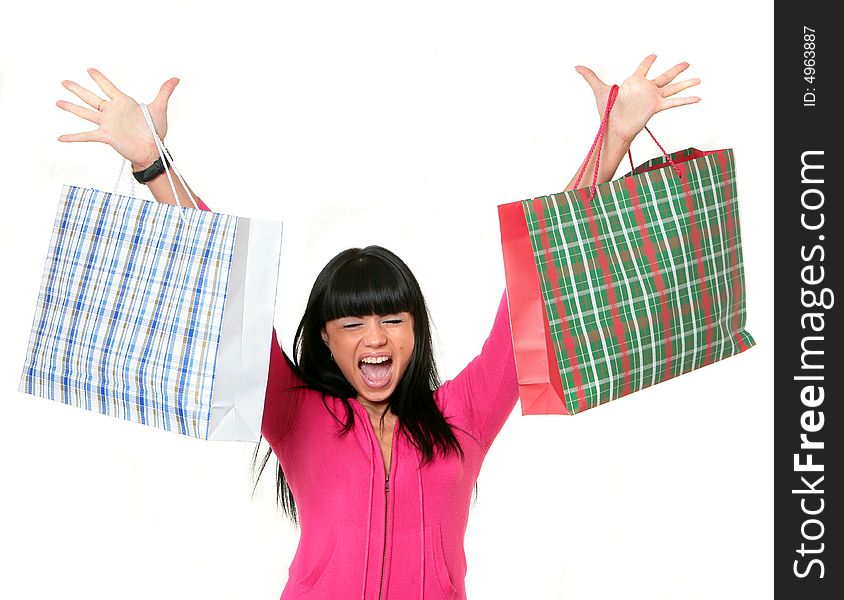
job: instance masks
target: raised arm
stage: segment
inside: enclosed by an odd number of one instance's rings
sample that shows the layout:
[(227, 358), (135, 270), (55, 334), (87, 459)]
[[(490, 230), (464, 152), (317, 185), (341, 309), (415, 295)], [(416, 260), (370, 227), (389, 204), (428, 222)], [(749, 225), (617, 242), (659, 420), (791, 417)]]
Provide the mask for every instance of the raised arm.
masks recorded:
[[(88, 73), (101, 89), (101, 93), (95, 93), (81, 85), (70, 80), (63, 81), (62, 85), (85, 103), (88, 108), (63, 100), (56, 101), (58, 107), (97, 125), (96, 129), (82, 133), (64, 134), (57, 138), (62, 142), (98, 142), (107, 144), (132, 164), (132, 171), (144, 170), (159, 158), (159, 153), (151, 132), (138, 102), (122, 92), (98, 70), (91, 68)], [(147, 105), (158, 136), (163, 141), (166, 137), (168, 126), (166, 112), (170, 96), (179, 82), (178, 78), (171, 78), (162, 84), (157, 97)], [(147, 184), (157, 202), (175, 205), (176, 200), (167, 177), (161, 174)], [(188, 195), (177, 177), (172, 178), (183, 207), (190, 205)], [(193, 197), (198, 196), (191, 190)]]
[(462, 411), (473, 426), (481, 444), (488, 449), (512, 411), (518, 397), (518, 386), (506, 291), (501, 298), (492, 329), (480, 352), (454, 379), (445, 382), (437, 393), (450, 410)]
[[(514, 358), (506, 292), (502, 299), (490, 334), (478, 356), (452, 380), (445, 383), (440, 391), (449, 403), (456, 401), (475, 428), (485, 446), (490, 446), (511, 413), (518, 395), (518, 386)], [(653, 80), (647, 80), (647, 74), (657, 56), (649, 55), (640, 64), (636, 70), (620, 87), (608, 124), (598, 175), (598, 182), (605, 182), (611, 179), (635, 137), (645, 126), (653, 115), (665, 109), (698, 102), (699, 97), (671, 98), (677, 93), (700, 83), (699, 79), (690, 79), (676, 83), (670, 83), (688, 67), (688, 63), (679, 63)], [(600, 118), (604, 114), (610, 89), (588, 68), (579, 65), (576, 69), (593, 89)], [(583, 173), (580, 186), (590, 185), (594, 174), (595, 156), (594, 152)], [(573, 189), (583, 167), (581, 164), (565, 189)]]
[[(56, 103), (59, 108), (97, 125), (96, 129), (87, 132), (61, 135), (58, 139), (62, 142), (100, 142), (110, 146), (132, 164), (132, 171), (144, 170), (160, 157), (154, 139), (138, 102), (122, 92), (98, 70), (89, 68), (88, 73), (101, 89), (101, 93), (97, 94), (70, 80), (63, 81), (62, 85), (85, 103), (88, 108), (63, 100)], [(289, 364), (280, 347), (275, 330), (273, 328), (262, 433), (273, 444), (279, 442), (288, 429), (301, 391), (301, 382)], [(167, 133), (167, 107), (169, 99), (179, 80), (173, 77), (162, 85), (157, 96), (148, 106), (157, 134), (163, 141)], [(147, 184), (157, 202), (175, 205), (176, 201), (168, 177), (162, 174)], [(190, 206), (188, 196), (178, 177), (171, 177), (183, 206)], [(192, 194), (201, 210), (211, 210), (192, 190)]]
[[(629, 149), (633, 139), (646, 126), (652, 115), (667, 109), (699, 102), (700, 98), (696, 96), (676, 98), (676, 94), (700, 83), (700, 79), (694, 78), (672, 83), (677, 76), (690, 66), (686, 61), (677, 64), (652, 80), (647, 79), (647, 74), (657, 57), (652, 53), (643, 60), (632, 75), (626, 79), (619, 88), (617, 97), (611, 112), (602, 153), (597, 182), (602, 183), (612, 179), (621, 161)], [(607, 85), (590, 69), (584, 66), (577, 66), (576, 70), (585, 80), (592, 90), (595, 97), (599, 118), (603, 118), (611, 86)], [(593, 177), (596, 153), (592, 153), (581, 181), (580, 186), (590, 185)], [(579, 167), (564, 190), (571, 190), (578, 179)]]

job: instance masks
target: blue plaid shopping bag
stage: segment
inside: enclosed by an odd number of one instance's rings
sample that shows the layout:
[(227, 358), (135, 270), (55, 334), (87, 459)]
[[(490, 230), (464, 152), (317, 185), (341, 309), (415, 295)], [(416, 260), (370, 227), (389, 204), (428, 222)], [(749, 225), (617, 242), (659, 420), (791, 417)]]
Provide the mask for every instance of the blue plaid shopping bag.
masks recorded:
[(281, 223), (233, 216), (168, 205), (94, 189), (67, 185), (62, 190), (39, 292), (19, 390), (62, 403), (202, 439), (258, 441), (266, 390), (281, 242)]

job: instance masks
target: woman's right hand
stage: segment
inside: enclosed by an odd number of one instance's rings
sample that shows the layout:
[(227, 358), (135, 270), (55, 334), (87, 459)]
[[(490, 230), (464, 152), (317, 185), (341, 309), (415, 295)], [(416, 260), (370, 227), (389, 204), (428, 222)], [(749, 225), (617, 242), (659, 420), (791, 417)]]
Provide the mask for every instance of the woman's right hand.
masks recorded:
[[(132, 164), (132, 171), (145, 169), (160, 156), (152, 135), (139, 104), (132, 98), (124, 94), (97, 70), (92, 68), (87, 71), (108, 99), (103, 98), (69, 79), (62, 82), (63, 86), (92, 108), (87, 108), (62, 100), (55, 102), (59, 108), (76, 115), (97, 125), (97, 129), (88, 132), (60, 135), (58, 140), (62, 142), (100, 142), (108, 144)], [(167, 132), (167, 118), (166, 114), (169, 98), (179, 81), (177, 78), (171, 78), (162, 85), (157, 97), (147, 105), (157, 133), (163, 142)]]
[[(689, 63), (683, 61), (653, 79), (647, 79), (648, 72), (656, 59), (656, 54), (651, 54), (644, 58), (635, 72), (620, 85), (610, 121), (608, 132), (619, 137), (623, 143), (629, 145), (635, 137), (646, 125), (653, 115), (664, 110), (680, 106), (699, 102), (700, 98), (696, 96), (686, 97), (675, 97), (677, 93), (700, 84), (700, 78), (692, 78), (680, 82), (672, 83), (677, 76), (689, 67)], [(575, 69), (586, 81), (594, 93), (599, 119), (603, 118), (611, 86), (606, 84), (590, 68), (580, 65)]]

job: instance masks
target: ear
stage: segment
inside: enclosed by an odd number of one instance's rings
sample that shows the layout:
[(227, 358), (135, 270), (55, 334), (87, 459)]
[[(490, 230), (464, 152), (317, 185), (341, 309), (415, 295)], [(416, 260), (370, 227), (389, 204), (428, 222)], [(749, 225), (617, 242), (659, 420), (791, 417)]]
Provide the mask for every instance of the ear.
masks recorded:
[(329, 343), (329, 337), (326, 331), (325, 327), (324, 325), (321, 329), (321, 337), (324, 343), (325, 343), (327, 347)]

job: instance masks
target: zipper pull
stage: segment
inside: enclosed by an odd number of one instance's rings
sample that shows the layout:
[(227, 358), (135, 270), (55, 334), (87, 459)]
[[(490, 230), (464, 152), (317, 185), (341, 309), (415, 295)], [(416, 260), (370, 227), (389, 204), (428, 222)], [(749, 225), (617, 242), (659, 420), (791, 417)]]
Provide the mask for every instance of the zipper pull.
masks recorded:
[(385, 492), (389, 492), (389, 474), (386, 475), (385, 486)]

